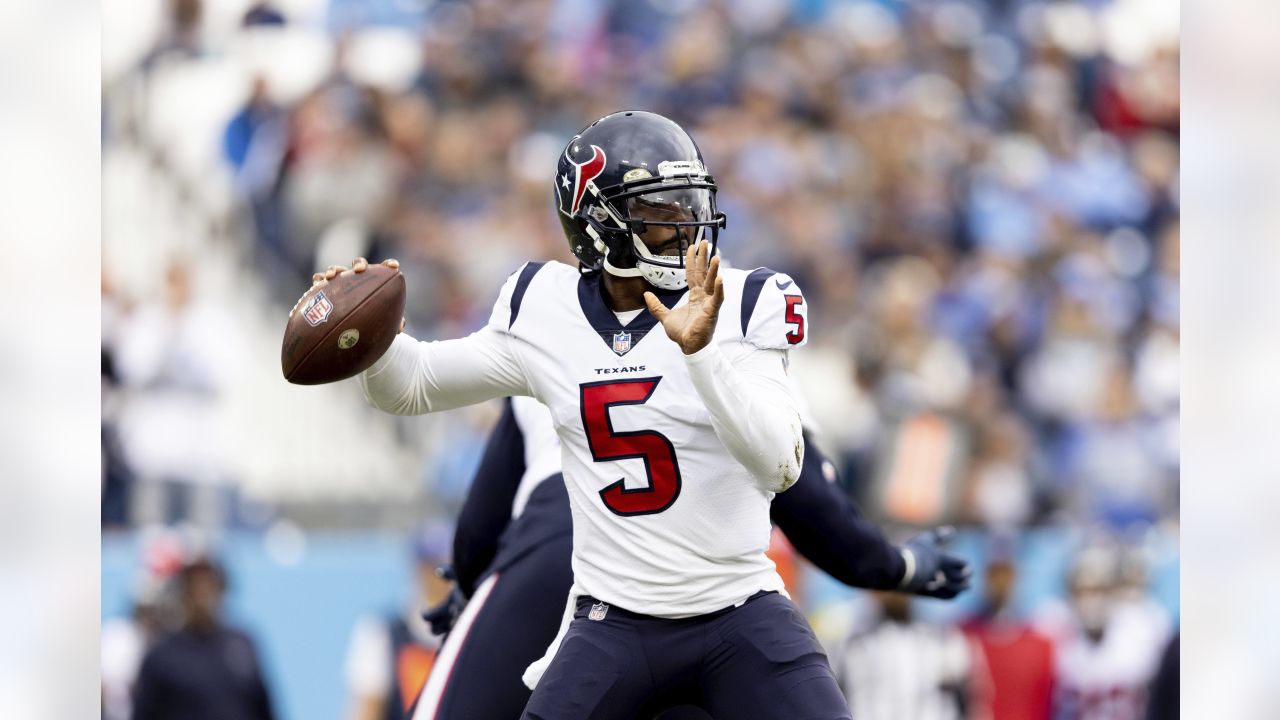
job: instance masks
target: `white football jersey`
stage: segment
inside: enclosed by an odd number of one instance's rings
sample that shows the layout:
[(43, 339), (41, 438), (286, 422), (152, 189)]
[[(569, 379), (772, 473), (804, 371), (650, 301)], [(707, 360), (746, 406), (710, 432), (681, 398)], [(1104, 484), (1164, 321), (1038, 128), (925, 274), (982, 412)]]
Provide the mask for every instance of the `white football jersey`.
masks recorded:
[(561, 450), (558, 436), (545, 407), (529, 396), (514, 396), (512, 400), (512, 410), (517, 425), (523, 437), (525, 464), (525, 470), (517, 487), (512, 509), (512, 518), (518, 518), (523, 512), (529, 498), (537, 487), (553, 475), (561, 472)]
[[(552, 262), (527, 265), (505, 282), (489, 323), (511, 336), (511, 349), (532, 394), (549, 409), (561, 444), (561, 460), (573, 514), (575, 591), (635, 612), (670, 618), (695, 616), (738, 604), (760, 590), (784, 591), (782, 581), (765, 553), (770, 537), (769, 505), (774, 494), (762, 489), (716, 434), (710, 413), (695, 387), (682, 352), (647, 311), (623, 325), (602, 299), (599, 276), (582, 276), (574, 267)], [(768, 270), (725, 270), (721, 272), (726, 293), (713, 341), (733, 364), (748, 356), (776, 364), (780, 385), (785, 386), (786, 349), (806, 342), (807, 306), (791, 278)], [(660, 294), (669, 307), (685, 301), (686, 293)]]
[(1128, 602), (1117, 605), (1107, 623), (1107, 630), (1099, 642), (1094, 642), (1075, 626), (1058, 639), (1057, 650), (1056, 704), (1058, 717), (1067, 720), (1139, 720), (1144, 717), (1148, 689), (1171, 633), (1171, 626), (1166, 613), (1152, 602)]

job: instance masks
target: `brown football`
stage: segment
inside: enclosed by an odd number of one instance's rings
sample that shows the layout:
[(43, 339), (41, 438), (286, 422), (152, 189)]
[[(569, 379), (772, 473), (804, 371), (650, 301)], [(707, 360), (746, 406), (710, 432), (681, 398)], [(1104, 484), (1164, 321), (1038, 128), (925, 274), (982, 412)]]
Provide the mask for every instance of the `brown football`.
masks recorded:
[(309, 290), (290, 313), (282, 344), (281, 360), (284, 377), (291, 383), (305, 385), (329, 383), (352, 377), (374, 364), (387, 350), (400, 329), (406, 301), (405, 277), (399, 270), (372, 264), (363, 272), (345, 271), (326, 283)]

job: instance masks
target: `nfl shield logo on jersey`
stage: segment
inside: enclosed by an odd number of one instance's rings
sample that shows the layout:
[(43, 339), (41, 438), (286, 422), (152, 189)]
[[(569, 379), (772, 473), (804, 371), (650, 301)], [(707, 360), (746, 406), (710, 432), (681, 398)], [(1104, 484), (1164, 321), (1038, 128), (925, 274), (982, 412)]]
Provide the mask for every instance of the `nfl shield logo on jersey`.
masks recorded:
[(588, 619), (594, 621), (602, 621), (605, 617), (610, 606), (602, 602), (596, 602), (591, 608), (588, 615)]
[(309, 300), (304, 308), (304, 317), (311, 326), (317, 326), (327, 320), (333, 308), (331, 301), (330, 301), (321, 290)]
[(631, 334), (624, 331), (618, 331), (613, 337), (612, 347), (614, 352), (619, 355), (623, 355), (631, 349)]

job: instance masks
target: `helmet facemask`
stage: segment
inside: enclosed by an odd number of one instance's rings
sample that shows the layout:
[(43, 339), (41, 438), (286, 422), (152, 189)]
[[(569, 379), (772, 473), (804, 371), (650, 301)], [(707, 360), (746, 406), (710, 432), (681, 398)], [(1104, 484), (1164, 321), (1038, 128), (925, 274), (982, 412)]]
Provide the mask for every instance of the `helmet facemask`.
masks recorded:
[(664, 290), (680, 290), (687, 286), (684, 262), (688, 248), (699, 241), (710, 240), (712, 255), (716, 251), (719, 229), (725, 226), (725, 216), (716, 212), (714, 198), (715, 184), (700, 180), (691, 182), (687, 179), (654, 178), (635, 183), (609, 198), (605, 201), (587, 210), (588, 232), (601, 245), (608, 247), (603, 264), (605, 272), (622, 277), (642, 276), (654, 287)]

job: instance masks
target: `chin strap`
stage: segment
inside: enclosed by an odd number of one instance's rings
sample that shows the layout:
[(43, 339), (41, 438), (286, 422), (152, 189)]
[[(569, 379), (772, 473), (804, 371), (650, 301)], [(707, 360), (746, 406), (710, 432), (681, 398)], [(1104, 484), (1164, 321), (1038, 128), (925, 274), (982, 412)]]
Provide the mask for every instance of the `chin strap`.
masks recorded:
[(639, 277), (643, 274), (640, 268), (619, 268), (610, 263), (607, 254), (603, 261), (603, 267), (606, 272), (617, 277)]
[(679, 290), (687, 287), (687, 277), (684, 268), (674, 269), (651, 265), (646, 263), (640, 268), (641, 273), (650, 284), (662, 290)]

